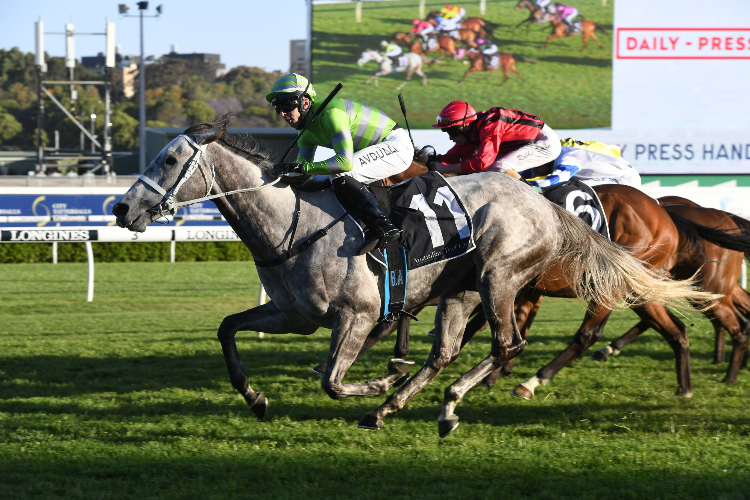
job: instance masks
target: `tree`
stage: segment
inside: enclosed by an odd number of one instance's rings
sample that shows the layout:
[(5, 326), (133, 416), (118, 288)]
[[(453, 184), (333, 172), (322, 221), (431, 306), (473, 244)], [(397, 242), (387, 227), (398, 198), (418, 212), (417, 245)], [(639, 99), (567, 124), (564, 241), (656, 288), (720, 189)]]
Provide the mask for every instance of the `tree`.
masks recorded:
[(189, 101), (184, 107), (187, 118), (189, 124), (204, 123), (211, 121), (215, 118), (215, 114), (214, 109), (203, 101)]
[(22, 125), (16, 120), (14, 116), (0, 109), (0, 144), (7, 142), (19, 134), (22, 130)]
[(112, 141), (114, 150), (130, 150), (134, 148), (137, 143), (139, 122), (119, 108), (112, 113), (112, 126), (113, 130)]

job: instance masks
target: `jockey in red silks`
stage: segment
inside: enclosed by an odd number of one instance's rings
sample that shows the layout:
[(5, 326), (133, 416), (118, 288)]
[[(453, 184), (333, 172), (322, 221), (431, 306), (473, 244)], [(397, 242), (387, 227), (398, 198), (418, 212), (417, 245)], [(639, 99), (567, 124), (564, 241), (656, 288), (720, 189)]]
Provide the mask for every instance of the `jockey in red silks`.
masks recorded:
[(540, 166), (556, 159), (561, 151), (561, 143), (556, 133), (538, 117), (519, 111), (497, 107), (478, 113), (465, 101), (453, 101), (442, 110), (437, 118), (437, 124), (431, 126), (444, 130), (455, 144), (446, 154), (440, 156), (431, 166), (437, 171), (447, 173), (469, 174), (488, 170), (505, 173), (517, 179), (521, 178), (517, 172)]
[(410, 32), (411, 33), (424, 36), (434, 32), (435, 30), (433, 25), (427, 21), (416, 19), (412, 21), (414, 28), (411, 29)]

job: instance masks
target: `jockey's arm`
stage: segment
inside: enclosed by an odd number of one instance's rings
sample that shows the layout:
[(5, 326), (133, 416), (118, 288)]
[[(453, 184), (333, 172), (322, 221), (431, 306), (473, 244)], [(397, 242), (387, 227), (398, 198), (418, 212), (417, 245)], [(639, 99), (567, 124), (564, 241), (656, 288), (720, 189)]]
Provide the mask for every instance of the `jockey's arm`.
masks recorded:
[[(327, 138), (330, 137), (330, 142), (336, 154), (327, 160), (314, 162), (309, 155), (311, 151), (314, 157), (315, 147), (319, 145), (314, 143), (312, 139), (305, 140), (304, 133), (299, 142), (300, 154), (299, 158), (305, 159), (303, 168), (305, 174), (313, 174), (332, 175), (353, 170), (353, 162), (354, 150), (350, 127), (350, 119), (345, 111), (335, 108), (324, 111), (319, 118), (317, 123), (313, 125), (319, 127), (320, 133)], [(301, 156), (304, 150), (305, 156)]]

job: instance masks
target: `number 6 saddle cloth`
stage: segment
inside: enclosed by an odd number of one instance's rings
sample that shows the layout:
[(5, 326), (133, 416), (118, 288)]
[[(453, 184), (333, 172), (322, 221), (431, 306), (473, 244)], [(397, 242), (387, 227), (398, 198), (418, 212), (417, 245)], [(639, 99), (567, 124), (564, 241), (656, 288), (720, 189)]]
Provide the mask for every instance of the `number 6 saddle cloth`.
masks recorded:
[(569, 211), (587, 225), (599, 233), (600, 235), (609, 240), (610, 236), (608, 228), (608, 222), (600, 200), (593, 188), (585, 183), (574, 178), (566, 183), (543, 191), (541, 194), (551, 202)]

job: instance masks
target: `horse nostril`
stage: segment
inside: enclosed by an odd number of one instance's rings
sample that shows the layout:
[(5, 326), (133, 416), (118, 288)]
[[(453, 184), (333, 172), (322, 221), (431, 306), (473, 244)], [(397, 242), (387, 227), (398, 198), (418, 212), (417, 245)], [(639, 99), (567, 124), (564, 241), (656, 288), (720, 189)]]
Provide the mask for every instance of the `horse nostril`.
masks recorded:
[(112, 213), (117, 217), (122, 217), (126, 215), (128, 213), (129, 209), (128, 205), (123, 203), (116, 203), (112, 208)]

